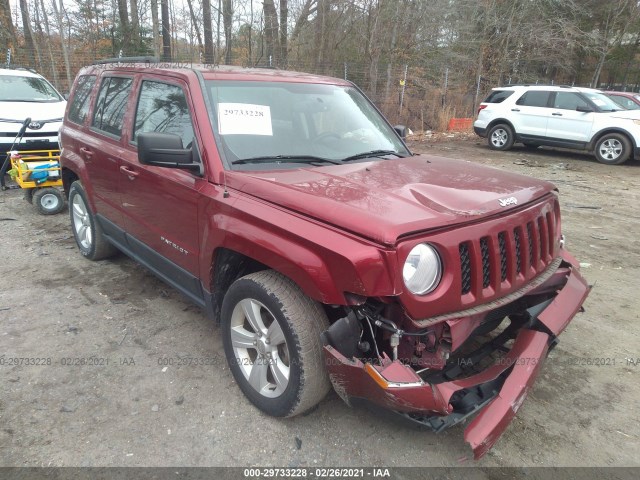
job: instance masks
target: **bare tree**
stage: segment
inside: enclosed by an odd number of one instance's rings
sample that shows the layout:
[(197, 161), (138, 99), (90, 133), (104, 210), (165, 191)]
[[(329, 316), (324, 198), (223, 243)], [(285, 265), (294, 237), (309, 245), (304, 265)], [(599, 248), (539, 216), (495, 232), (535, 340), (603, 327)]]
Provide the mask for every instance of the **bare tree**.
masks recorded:
[(125, 0), (117, 0), (119, 20), (120, 22), (120, 29), (122, 42), (121, 43), (121, 47), (125, 54), (129, 54), (131, 46), (131, 31), (129, 23), (127, 1)]
[(5, 45), (9, 48), (16, 45), (16, 39), (15, 32), (11, 17), (11, 10), (9, 0), (0, 0), (0, 44)]
[(280, 14), (280, 60), (281, 66), (286, 67), (288, 58), (288, 16), (289, 12), (288, 7), (288, 0), (280, 0), (279, 8)]
[(39, 58), (39, 52), (37, 52), (33, 34), (31, 27), (31, 23), (27, 0), (20, 0), (19, 3), (21, 13), (25, 43), (26, 54), (30, 65), (36, 66), (36, 52)]
[[(204, 46), (200, 30), (200, 26), (194, 10), (192, 0), (187, 0), (188, 5), (190, 13), (192, 24), (193, 24), (199, 48), (199, 54), (203, 54)], [(211, 1), (209, 0), (209, 5)]]
[(158, 0), (150, 0), (151, 5), (152, 27), (152, 37), (154, 53), (155, 57), (160, 57), (162, 45), (160, 39), (160, 24), (158, 14)]
[(63, 21), (63, 17), (64, 7), (63, 0), (59, 0), (59, 9), (56, 0), (51, 0), (52, 5), (57, 22), (59, 35), (60, 35), (61, 47), (62, 49), (65, 66), (67, 85), (68, 88), (70, 88), (73, 77), (72, 77), (67, 44), (65, 40), (65, 30)]
[(225, 43), (225, 64), (231, 64), (232, 60), (232, 32), (233, 10), (233, 4), (232, 0), (222, 0), (222, 14), (224, 27)]
[(132, 53), (136, 54), (141, 53), (142, 45), (142, 41), (140, 29), (140, 25), (138, 9), (138, 0), (130, 0), (131, 4), (131, 17), (130, 28), (134, 51)]
[(213, 64), (215, 60), (214, 55), (213, 40), (212, 23), (211, 0), (203, 0), (203, 13), (204, 45), (205, 63), (209, 64)]
[[(54, 83), (56, 87), (60, 88), (58, 74), (56, 64), (51, 46), (51, 40), (46, 41), (46, 42)], [(45, 9), (44, 0), (39, 0), (41, 9), (43, 13), (44, 32), (49, 40), (51, 37), (50, 27), (47, 14)]]
[(264, 26), (264, 33), (266, 49), (265, 53), (270, 66), (279, 63), (279, 54), (280, 52), (278, 30), (279, 31), (278, 19), (277, 14), (273, 0), (263, 0)]
[(639, 16), (638, 3), (633, 0), (616, 0), (607, 2), (598, 2), (593, 8), (599, 20), (594, 31), (590, 32), (594, 40), (594, 50), (597, 55), (597, 61), (591, 81), (591, 88), (597, 88), (600, 82), (600, 79), (604, 65), (610, 54), (616, 49), (620, 47), (628, 32), (633, 22), (637, 21)]
[(328, 25), (329, 22), (328, 17), (330, 10), (331, 0), (317, 0), (317, 13), (315, 21), (315, 46), (317, 50), (314, 56), (314, 69), (318, 70), (319, 66), (323, 65), (325, 58), (325, 53), (328, 42), (327, 37), (330, 35)]
[(172, 57), (171, 50), (171, 34), (169, 14), (169, 0), (161, 0), (161, 11), (162, 33), (162, 55), (161, 57), (163, 61), (171, 61)]

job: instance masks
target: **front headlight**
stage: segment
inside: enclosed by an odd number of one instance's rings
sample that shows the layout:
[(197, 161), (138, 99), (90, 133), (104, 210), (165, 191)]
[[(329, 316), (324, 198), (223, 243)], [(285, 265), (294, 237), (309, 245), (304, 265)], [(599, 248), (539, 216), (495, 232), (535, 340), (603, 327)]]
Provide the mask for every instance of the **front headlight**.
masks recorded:
[(438, 254), (434, 247), (428, 244), (424, 243), (415, 246), (408, 255), (403, 267), (403, 277), (405, 285), (413, 294), (420, 295), (426, 294), (434, 290), (438, 285), (441, 279), (442, 273), (442, 263)]
[(636, 119), (634, 119), (633, 122), (634, 124), (639, 125), (640, 125), (640, 120)]

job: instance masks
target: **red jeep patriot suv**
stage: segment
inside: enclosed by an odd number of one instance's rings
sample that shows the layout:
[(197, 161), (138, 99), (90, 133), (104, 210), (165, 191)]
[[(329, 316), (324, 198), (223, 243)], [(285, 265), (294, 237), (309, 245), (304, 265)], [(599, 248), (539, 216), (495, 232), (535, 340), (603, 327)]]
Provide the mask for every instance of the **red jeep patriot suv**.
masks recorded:
[(585, 301), (589, 289), (570, 254), (564, 249), (557, 190), (549, 183), (460, 161), (410, 153), (403, 141), (403, 127), (393, 128), (355, 85), (344, 80), (290, 72), (224, 67), (182, 67), (148, 63), (104, 64), (83, 68), (75, 81), (61, 134), (63, 179), (70, 206), (71, 225), (81, 254), (94, 261), (120, 250), (141, 263), (220, 321), (226, 356), (238, 386), (253, 404), (271, 416), (293, 416), (314, 407), (332, 387), (348, 404), (371, 403), (393, 411), (401, 418), (439, 431), (474, 416), (463, 435), (479, 458), (494, 444), (522, 403), (551, 347)]

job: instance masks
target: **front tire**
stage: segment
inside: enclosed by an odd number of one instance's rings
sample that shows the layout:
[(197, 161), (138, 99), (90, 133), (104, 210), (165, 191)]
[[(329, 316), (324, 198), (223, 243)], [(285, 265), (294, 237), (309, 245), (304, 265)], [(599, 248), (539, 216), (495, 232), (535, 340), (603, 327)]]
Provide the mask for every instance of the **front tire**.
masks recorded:
[(101, 226), (96, 220), (89, 207), (86, 194), (80, 181), (75, 181), (71, 186), (69, 192), (69, 209), (71, 224), (75, 239), (81, 254), (87, 258), (94, 261), (103, 259), (114, 255), (117, 251), (116, 247), (109, 243), (104, 236)]
[(224, 297), (221, 314), (224, 350), (232, 373), (244, 395), (260, 410), (275, 417), (291, 417), (309, 410), (322, 400), (331, 387), (326, 369), (320, 336), (329, 324), (325, 313), (319, 304), (305, 295), (295, 283), (277, 272), (268, 270), (251, 274), (241, 278), (233, 283)]
[(498, 124), (491, 128), (487, 137), (489, 147), (494, 150), (498, 150), (503, 151), (508, 150), (512, 147), (515, 140), (514, 132), (511, 127), (505, 124)]
[(597, 141), (594, 151), (595, 157), (601, 163), (611, 165), (616, 165), (624, 163), (631, 156), (631, 144), (627, 137), (621, 134), (615, 133), (609, 133), (611, 134), (606, 134)]

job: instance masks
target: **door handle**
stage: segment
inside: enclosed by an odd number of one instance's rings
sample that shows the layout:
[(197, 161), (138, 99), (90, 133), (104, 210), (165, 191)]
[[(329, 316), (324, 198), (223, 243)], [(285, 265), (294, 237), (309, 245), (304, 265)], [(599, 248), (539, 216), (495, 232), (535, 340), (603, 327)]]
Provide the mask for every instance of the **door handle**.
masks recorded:
[(555, 112), (551, 114), (554, 116), (564, 116), (562, 115), (564, 114)]
[(120, 172), (127, 176), (130, 180), (134, 180), (135, 178), (139, 176), (139, 173), (135, 171), (130, 169), (126, 166), (120, 166)]
[(514, 108), (510, 110), (514, 112), (519, 112), (520, 110), (521, 109)]
[(86, 159), (90, 159), (93, 157), (94, 153), (89, 149), (85, 147), (81, 147), (80, 150), (80, 151)]

